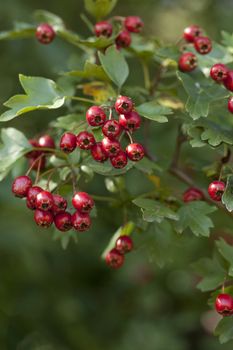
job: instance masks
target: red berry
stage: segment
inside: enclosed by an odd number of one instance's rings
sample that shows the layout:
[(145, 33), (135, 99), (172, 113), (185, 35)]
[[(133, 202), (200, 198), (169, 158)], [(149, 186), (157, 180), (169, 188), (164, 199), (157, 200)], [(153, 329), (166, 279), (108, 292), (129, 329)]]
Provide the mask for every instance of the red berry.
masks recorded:
[(43, 211), (47, 211), (53, 208), (54, 203), (53, 196), (49, 191), (43, 191), (38, 194), (37, 193), (36, 200), (36, 208), (41, 210)]
[(118, 250), (114, 248), (115, 249), (110, 250), (106, 256), (105, 260), (107, 265), (114, 269), (118, 269), (119, 268), (123, 265), (124, 261), (124, 255), (118, 252)]
[[(43, 152), (39, 151), (35, 150), (37, 151), (32, 151), (27, 153), (26, 156), (28, 158), (36, 158), (42, 154), (42, 153)], [(28, 140), (30, 144), (32, 147), (36, 147), (36, 148), (40, 147), (38, 141), (34, 139), (29, 139), (31, 140)]]
[(34, 219), (37, 225), (43, 227), (43, 228), (47, 228), (51, 226), (53, 222), (53, 214), (49, 211), (45, 211), (47, 212), (37, 209), (36, 208), (34, 215)]
[(133, 103), (131, 99), (127, 96), (119, 96), (116, 101), (115, 104), (115, 109), (118, 114), (125, 114), (131, 112), (133, 108)]
[(227, 77), (228, 69), (224, 64), (219, 63), (212, 66), (210, 71), (210, 75), (212, 79), (218, 82), (223, 82), (223, 80)]
[(129, 144), (126, 148), (126, 153), (129, 159), (133, 161), (138, 161), (142, 159), (144, 157), (145, 153), (144, 149), (142, 145), (138, 143), (131, 143), (133, 144)]
[(196, 55), (191, 52), (186, 52), (181, 55), (179, 59), (178, 64), (180, 71), (185, 72), (189, 72), (193, 70), (197, 67), (197, 59)]
[(54, 214), (56, 214), (60, 213), (65, 212), (65, 211), (67, 207), (67, 200), (61, 196), (57, 194), (54, 194), (53, 197), (53, 203), (54, 201), (53, 207), (52, 209)]
[(125, 254), (131, 251), (132, 251), (133, 247), (133, 242), (130, 236), (124, 235), (118, 238), (116, 242), (115, 247), (118, 252), (122, 254)]
[(125, 27), (129, 32), (138, 33), (139, 33), (144, 25), (144, 24), (140, 17), (136, 16), (128, 16), (127, 18), (126, 16), (124, 23)]
[(113, 119), (111, 120), (106, 121), (102, 128), (102, 131), (105, 136), (111, 139), (118, 137), (121, 132), (121, 128), (118, 121), (117, 121)]
[(221, 181), (214, 181), (209, 185), (208, 190), (208, 192), (211, 198), (215, 201), (221, 201), (222, 196), (225, 190), (225, 183)]
[(86, 115), (86, 119), (89, 125), (94, 126), (99, 126), (103, 125), (106, 119), (106, 115), (104, 111), (101, 107), (97, 106), (91, 106), (87, 111)]
[(14, 179), (12, 186), (12, 191), (15, 196), (21, 198), (26, 197), (30, 187), (32, 187), (32, 180), (27, 176), (19, 176)]
[(130, 46), (131, 42), (131, 37), (129, 32), (125, 30), (121, 31), (115, 40), (117, 48), (119, 49), (122, 48), (126, 48)]
[(27, 204), (28, 208), (33, 210), (36, 209), (36, 197), (39, 193), (43, 191), (43, 189), (41, 187), (37, 186), (33, 186), (31, 187), (30, 187), (27, 193)]
[(77, 211), (72, 216), (72, 224), (74, 229), (80, 232), (82, 232), (86, 231), (90, 228), (91, 224), (91, 220), (89, 214), (87, 213), (81, 213)]
[(226, 78), (223, 81), (224, 85), (229, 91), (233, 91), (233, 71), (231, 70), (232, 71), (228, 71), (227, 74)]
[(38, 26), (36, 30), (36, 37), (40, 43), (44, 44), (48, 44), (52, 42), (54, 39), (56, 34), (53, 28), (53, 27), (46, 23), (43, 23)]
[(53, 138), (49, 135), (44, 135), (40, 137), (38, 141), (40, 147), (45, 148), (55, 148), (55, 144)]
[(195, 38), (202, 35), (203, 33), (202, 29), (198, 26), (196, 25), (192, 25), (184, 29), (183, 38), (188, 42), (193, 42)]
[(201, 54), (208, 54), (212, 49), (212, 44), (211, 40), (207, 37), (199, 36), (194, 39), (194, 46), (197, 52)]
[(127, 161), (128, 162), (126, 153), (124, 151), (120, 150), (120, 152), (115, 156), (111, 158), (110, 159), (112, 166), (117, 169), (121, 169), (125, 167), (127, 165)]
[(66, 212), (62, 213), (59, 213), (55, 215), (54, 219), (54, 223), (57, 229), (63, 232), (69, 231), (72, 227), (72, 218), (70, 213)]
[(105, 151), (102, 145), (102, 142), (100, 142), (96, 143), (91, 149), (91, 152), (93, 159), (99, 162), (103, 162), (107, 160), (108, 159), (108, 155)]
[(60, 146), (61, 150), (62, 150), (66, 153), (70, 153), (74, 151), (76, 147), (76, 136), (72, 133), (66, 132), (68, 133), (63, 134), (60, 141)]
[(216, 299), (215, 304), (215, 308), (217, 312), (223, 316), (231, 316), (233, 313), (233, 299), (231, 295), (227, 294), (219, 294)]
[(120, 142), (117, 140), (107, 138), (109, 137), (104, 137), (102, 141), (102, 146), (104, 150), (109, 157), (113, 157), (117, 155), (120, 152), (121, 148)]
[(91, 149), (91, 147), (95, 145), (96, 142), (93, 134), (86, 131), (83, 131), (78, 134), (76, 138), (77, 145), (80, 149), (87, 150)]
[(188, 188), (183, 194), (183, 200), (184, 202), (188, 202), (198, 200), (202, 200), (204, 199), (203, 192), (197, 188), (191, 187), (192, 188)]
[(73, 197), (72, 199), (72, 203), (75, 209), (82, 213), (89, 213), (92, 209), (94, 206), (94, 201), (90, 195), (88, 193), (84, 192), (76, 192)]
[(228, 101), (228, 109), (230, 113), (233, 113), (233, 97), (230, 97)]
[(97, 37), (102, 36), (106, 37), (110, 37), (112, 34), (113, 29), (111, 24), (107, 21), (103, 21), (96, 23), (94, 28), (95, 34)]
[(137, 112), (133, 111), (129, 113), (124, 115), (122, 113), (119, 117), (119, 123), (121, 127), (131, 132), (131, 133), (135, 131), (140, 128), (141, 122), (141, 118)]
[[(32, 169), (36, 171), (37, 171), (40, 166), (40, 170), (43, 170), (45, 168), (46, 164), (46, 159), (43, 155), (43, 157), (29, 158), (29, 167), (31, 167), (32, 166)], [(33, 164), (33, 166), (31, 165)]]

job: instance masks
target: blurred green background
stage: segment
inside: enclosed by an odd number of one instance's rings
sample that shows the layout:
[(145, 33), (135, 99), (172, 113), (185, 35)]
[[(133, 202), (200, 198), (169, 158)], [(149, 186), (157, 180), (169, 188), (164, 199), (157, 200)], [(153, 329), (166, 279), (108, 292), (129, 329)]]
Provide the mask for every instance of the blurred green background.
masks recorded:
[[(45, 231), (36, 228), (31, 215), (25, 207), (24, 203), (12, 197), (10, 193), (10, 178), (0, 184), (0, 338), (0, 350), (99, 350), (105, 348), (112, 350), (140, 350), (179, 350), (232, 349), (232, 344), (221, 346), (211, 333), (212, 326), (216, 321), (216, 315), (208, 310), (206, 302), (208, 295), (204, 295), (195, 289), (197, 279), (188, 265), (200, 257), (210, 254), (213, 244), (212, 240), (183, 237), (181, 246), (176, 247), (175, 258), (161, 269), (138, 249), (128, 257), (124, 268), (119, 271), (109, 271), (100, 260), (101, 253), (111, 236), (121, 223), (120, 218), (104, 205), (98, 204), (98, 216), (90, 232), (80, 236), (78, 245), (71, 244), (66, 251), (62, 250), (59, 243), (51, 240), (51, 230)], [(145, 22), (145, 33), (154, 35), (168, 42), (174, 42), (180, 38), (183, 28), (189, 24), (196, 23), (204, 27), (212, 38), (219, 39), (221, 30), (232, 32), (232, 22), (233, 0), (197, 0), (193, 1), (177, 0), (119, 0), (114, 12), (123, 16), (132, 14), (142, 16)], [(0, 99), (1, 105), (7, 98), (20, 90), (17, 77), (19, 73), (55, 78), (58, 72), (73, 67), (79, 67), (81, 63), (75, 48), (58, 40), (48, 47), (42, 47), (34, 39), (17, 41), (0, 42)], [(10, 29), (14, 21), (30, 22), (32, 12), (36, 9), (45, 9), (55, 13), (64, 19), (68, 27), (85, 36), (91, 35), (79, 17), (84, 10), (82, 0), (9, 0), (0, 2), (0, 30)], [(17, 127), (29, 137), (42, 130), (48, 122), (62, 112), (49, 112), (29, 113), (21, 118), (3, 125)], [(158, 131), (154, 130), (151, 136), (151, 145), (157, 147), (158, 152), (163, 150), (164, 140)], [(139, 194), (143, 189), (144, 184), (139, 188), (140, 175), (135, 172), (133, 181), (128, 174), (126, 181), (134, 193), (136, 187)], [(103, 179), (99, 176), (91, 187), (92, 192), (104, 192)], [(165, 256), (169, 253), (165, 241), (161, 252)], [(135, 81), (142, 79), (139, 71), (133, 74)], [(175, 136), (171, 127), (168, 135)], [(204, 163), (208, 157), (202, 154)]]

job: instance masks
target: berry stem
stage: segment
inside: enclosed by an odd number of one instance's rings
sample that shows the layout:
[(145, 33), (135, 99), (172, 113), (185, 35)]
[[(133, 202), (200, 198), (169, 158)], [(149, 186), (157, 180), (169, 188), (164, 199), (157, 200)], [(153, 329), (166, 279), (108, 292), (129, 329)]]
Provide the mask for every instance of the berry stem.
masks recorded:
[(42, 158), (43, 155), (41, 155), (39, 160), (38, 165), (36, 176), (35, 183), (37, 183), (39, 178), (41, 166)]
[(145, 60), (141, 60), (141, 62), (143, 73), (144, 79), (144, 83), (146, 90), (150, 91), (151, 90), (151, 86), (150, 75), (149, 68)]
[(98, 105), (98, 103), (96, 101), (89, 99), (81, 97), (73, 96), (66, 96), (67, 99), (75, 100), (77, 101), (89, 103), (93, 105), (96, 104), (94, 105)]
[[(26, 173), (26, 176), (28, 176), (36, 163), (39, 161), (40, 163), (39, 164), (40, 166), (41, 160), (41, 159), (43, 156), (43, 154), (41, 155), (34, 160), (29, 168)], [(39, 166), (37, 167), (39, 168)]]
[(129, 139), (131, 144), (134, 142), (131, 135), (129, 131), (126, 131), (126, 133)]

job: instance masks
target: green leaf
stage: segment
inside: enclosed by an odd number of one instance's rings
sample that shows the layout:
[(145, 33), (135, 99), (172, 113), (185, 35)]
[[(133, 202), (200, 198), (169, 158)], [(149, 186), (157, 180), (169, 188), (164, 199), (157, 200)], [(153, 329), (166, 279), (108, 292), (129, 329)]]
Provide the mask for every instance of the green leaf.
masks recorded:
[(115, 46), (110, 46), (103, 55), (100, 51), (99, 54), (99, 58), (104, 70), (112, 81), (118, 86), (121, 87), (124, 83), (128, 77), (129, 71), (128, 65), (122, 53), (118, 50), (117, 50)]
[(175, 46), (170, 46), (159, 48), (156, 52), (156, 56), (163, 59), (170, 59), (174, 61), (175, 62), (177, 62), (180, 56), (180, 51), (177, 45)]
[(173, 220), (178, 220), (179, 216), (172, 210), (163, 204), (158, 201), (153, 200), (140, 197), (138, 197), (132, 201), (135, 205), (141, 208), (143, 215), (143, 219), (148, 222), (152, 222), (156, 221), (156, 222), (160, 223), (166, 218)]
[(159, 172), (160, 173), (162, 172), (162, 168), (157, 164), (149, 159), (150, 158), (145, 157), (139, 162), (135, 162), (134, 167), (135, 168), (149, 175), (151, 175), (155, 172)]
[(0, 40), (8, 40), (23, 39), (30, 38), (35, 36), (35, 26), (30, 25), (24, 26), (20, 28), (16, 28), (8, 31), (4, 31), (0, 32)]
[(125, 168), (121, 169), (117, 169), (113, 168), (111, 164), (108, 162), (103, 163), (99, 163), (94, 160), (90, 158), (87, 158), (85, 161), (85, 165), (86, 165), (92, 169), (95, 173), (106, 176), (115, 176), (119, 175), (124, 174), (133, 167), (133, 162), (128, 162), (127, 166)]
[(38, 23), (48, 23), (53, 26), (54, 29), (56, 30), (65, 28), (65, 25), (62, 19), (58, 16), (48, 11), (44, 10), (36, 10), (33, 15), (35, 19)]
[(71, 131), (75, 133), (80, 133), (78, 132), (86, 130), (86, 126), (87, 127), (84, 115), (74, 114), (67, 114), (69, 115), (62, 116), (57, 118), (57, 120), (52, 122), (51, 125), (56, 128)]
[(208, 237), (210, 233), (210, 228), (214, 227), (212, 220), (206, 215), (213, 212), (217, 209), (211, 206), (204, 202), (199, 201), (195, 201), (186, 204), (178, 210), (178, 214), (180, 218), (178, 222), (174, 225), (178, 233), (182, 233), (188, 228), (197, 236), (204, 236)]
[(88, 12), (98, 20), (106, 16), (112, 11), (115, 6), (117, 2), (117, 0), (84, 0), (85, 4), (85, 7)]
[(56, 109), (62, 106), (65, 102), (65, 98), (62, 92), (55, 83), (51, 80), (39, 77), (32, 77), (21, 75), (19, 75), (19, 79), (22, 86), (26, 94), (24, 95), (16, 95), (11, 98), (3, 104), (11, 110), (7, 111), (0, 116), (0, 121), (8, 121), (20, 115), (31, 111), (43, 109)]
[(230, 317), (225, 317), (221, 319), (216, 328), (214, 332), (214, 335), (219, 336), (219, 340), (221, 344), (223, 344), (233, 339), (233, 318), (232, 316)]
[(136, 108), (139, 114), (151, 120), (156, 121), (160, 123), (163, 123), (168, 121), (168, 117), (167, 119), (166, 115), (174, 114), (170, 108), (163, 106), (159, 105), (156, 100), (148, 102), (147, 102), (137, 107)]
[(223, 257), (229, 264), (229, 269), (228, 274), (231, 276), (233, 276), (233, 246), (229, 245), (224, 239), (218, 239), (220, 240), (216, 241), (216, 245), (218, 249), (219, 252)]
[(86, 61), (83, 71), (72, 71), (65, 73), (66, 75), (75, 77), (79, 77), (85, 79), (96, 79), (105, 81), (109, 81), (109, 79), (107, 75), (103, 69), (102, 66), (97, 65), (88, 61)]
[(231, 212), (233, 209), (233, 175), (229, 175), (227, 178), (227, 183), (226, 188), (222, 197), (222, 203), (226, 206), (227, 210)]

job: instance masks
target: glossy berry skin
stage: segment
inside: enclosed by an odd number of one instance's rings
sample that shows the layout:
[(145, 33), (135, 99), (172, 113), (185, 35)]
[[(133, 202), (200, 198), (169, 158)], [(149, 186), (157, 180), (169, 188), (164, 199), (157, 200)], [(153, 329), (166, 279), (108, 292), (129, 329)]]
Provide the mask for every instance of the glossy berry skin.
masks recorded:
[(52, 210), (54, 214), (62, 213), (65, 212), (65, 211), (67, 207), (67, 200), (65, 198), (58, 194), (54, 194), (53, 197), (53, 205)]
[(105, 151), (102, 145), (102, 142), (99, 142), (95, 144), (91, 149), (91, 153), (94, 160), (99, 162), (103, 162), (107, 160), (108, 159), (108, 155)]
[(40, 166), (40, 170), (43, 170), (45, 168), (46, 164), (46, 159), (43, 155), (43, 157), (29, 158), (29, 167), (33, 167), (30, 169), (37, 171)]
[(47, 44), (51, 43), (54, 39), (56, 35), (55, 31), (54, 30), (50, 25), (46, 23), (43, 23), (39, 25), (36, 30), (36, 37), (39, 42), (43, 44)]
[(190, 72), (194, 70), (197, 66), (197, 59), (196, 55), (191, 52), (186, 52), (181, 55), (178, 62), (179, 70), (183, 72)]
[[(41, 155), (42, 152), (40, 151), (36, 151), (38, 150), (29, 152), (25, 155), (27, 159), (28, 158), (36, 158)], [(29, 144), (33, 147), (37, 147), (36, 148), (40, 147), (38, 141), (35, 139), (30, 139), (28, 140)]]
[(36, 208), (41, 210), (43, 211), (47, 211), (53, 208), (54, 203), (53, 196), (49, 191), (41, 191), (36, 197), (36, 202), (35, 200), (36, 206)]
[(215, 303), (215, 308), (218, 313), (223, 316), (231, 316), (233, 313), (233, 299), (231, 295), (222, 293), (217, 296)]
[(55, 148), (55, 144), (53, 138), (49, 135), (44, 135), (40, 137), (38, 141), (39, 146), (43, 148), (53, 148), (51, 149)]
[(144, 25), (144, 24), (140, 17), (136, 16), (128, 16), (127, 18), (126, 16), (124, 23), (125, 27), (129, 32), (138, 33), (141, 31)]
[(93, 106), (89, 108), (86, 114), (86, 119), (89, 125), (92, 126), (102, 126), (104, 123), (106, 119), (106, 115), (104, 111), (101, 107), (97, 106)]
[(91, 225), (91, 221), (90, 217), (88, 213), (81, 213), (77, 211), (72, 216), (72, 223), (73, 227), (76, 231), (83, 232), (89, 230), (89, 229)]
[(228, 71), (228, 69), (224, 64), (218, 63), (212, 66), (210, 71), (210, 75), (213, 80), (217, 82), (222, 83), (224, 79), (226, 79)]
[(60, 141), (60, 149), (66, 153), (70, 153), (74, 151), (76, 147), (76, 135), (75, 135), (72, 133), (66, 132), (68, 133), (63, 134)]
[(116, 101), (115, 104), (115, 109), (118, 114), (126, 114), (132, 111), (133, 107), (133, 103), (131, 99), (127, 96), (119, 96)]
[(96, 23), (94, 27), (94, 31), (96, 36), (98, 37), (103, 36), (108, 38), (109, 37), (112, 35), (113, 29), (111, 23), (110, 23), (107, 21), (103, 21)]
[(121, 127), (128, 131), (132, 133), (133, 132), (140, 128), (141, 122), (141, 118), (137, 112), (133, 111), (129, 113), (124, 115), (122, 113), (119, 117), (119, 123)]
[(72, 217), (70, 213), (66, 212), (62, 213), (59, 213), (55, 215), (54, 219), (54, 223), (56, 227), (59, 231), (65, 232), (69, 231), (72, 227)]
[(30, 187), (27, 193), (27, 207), (30, 209), (35, 210), (36, 208), (36, 197), (39, 193), (43, 191), (43, 189), (41, 187), (37, 186), (33, 186), (31, 187)]
[(124, 261), (124, 255), (120, 254), (118, 250), (114, 248), (115, 249), (110, 250), (106, 256), (105, 260), (107, 265), (112, 268), (114, 269), (118, 269), (119, 268), (123, 265)]
[(195, 25), (190, 25), (192, 26), (187, 27), (184, 29), (183, 38), (188, 42), (194, 42), (194, 39), (197, 37), (201, 36), (203, 34), (202, 30), (199, 26)]
[(37, 209), (36, 209), (34, 213), (34, 219), (37, 225), (43, 227), (43, 228), (47, 228), (51, 226), (53, 222), (53, 214), (49, 211), (45, 211), (47, 212)]
[(183, 194), (183, 201), (185, 202), (189, 202), (197, 200), (202, 200), (204, 199), (203, 192), (197, 188), (191, 187), (192, 188), (188, 188)]
[(32, 185), (32, 180), (27, 176), (19, 176), (14, 179), (12, 186), (12, 190), (13, 194), (17, 197), (22, 198), (26, 197), (29, 190)]
[(131, 252), (133, 248), (133, 242), (130, 236), (126, 235), (122, 235), (124, 236), (120, 236), (116, 241), (115, 248), (119, 253), (124, 254)]
[(120, 142), (117, 140), (107, 138), (109, 137), (104, 137), (102, 141), (102, 146), (104, 150), (109, 157), (113, 157), (117, 155), (120, 152), (121, 148)]
[(115, 156), (110, 158), (111, 163), (113, 167), (117, 169), (121, 169), (125, 167), (127, 165), (128, 161), (126, 153), (124, 151), (120, 150), (120, 152)]
[(89, 213), (92, 209), (94, 206), (94, 201), (93, 199), (88, 193), (84, 192), (76, 192), (73, 197), (72, 200), (72, 204), (75, 209), (82, 213)]
[(226, 77), (223, 81), (224, 85), (229, 91), (233, 91), (233, 71), (231, 70), (227, 72), (227, 76)]
[(80, 149), (87, 150), (91, 149), (95, 144), (96, 142), (93, 134), (86, 131), (83, 131), (78, 134), (76, 138), (77, 145)]
[(144, 149), (142, 145), (138, 143), (131, 143), (133, 144), (129, 144), (126, 148), (126, 153), (129, 159), (133, 161), (139, 161), (144, 157), (145, 153)]
[(221, 181), (214, 181), (209, 185), (208, 190), (208, 192), (211, 198), (215, 201), (221, 201), (222, 196), (225, 190), (225, 183)]
[(210, 39), (208, 37), (204, 37), (200, 36), (201, 37), (196, 37), (194, 40), (194, 46), (197, 52), (201, 54), (208, 54), (212, 49), (212, 43)]
[(228, 101), (228, 109), (230, 113), (233, 113), (233, 97), (230, 97)]
[(118, 49), (125, 48), (129, 47), (131, 43), (131, 37), (129, 32), (125, 30), (124, 30), (120, 32), (115, 41), (116, 43), (116, 45)]
[(104, 135), (110, 139), (114, 139), (118, 137), (120, 135), (121, 131), (122, 130), (120, 125), (118, 121), (113, 119), (111, 120), (106, 121), (102, 128), (102, 131)]

